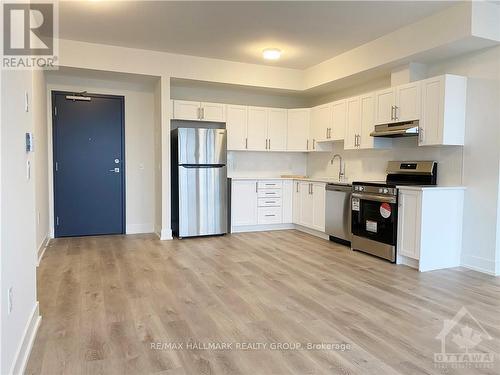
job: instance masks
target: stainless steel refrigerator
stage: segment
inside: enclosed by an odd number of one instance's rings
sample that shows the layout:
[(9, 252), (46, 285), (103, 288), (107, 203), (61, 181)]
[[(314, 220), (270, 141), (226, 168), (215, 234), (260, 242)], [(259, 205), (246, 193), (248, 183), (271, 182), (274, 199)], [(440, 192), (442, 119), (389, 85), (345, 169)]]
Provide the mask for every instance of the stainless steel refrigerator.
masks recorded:
[(174, 235), (181, 238), (186, 237), (225, 234), (228, 229), (228, 190), (226, 160), (226, 129), (198, 128), (178, 128), (172, 131), (171, 138), (172, 184), (172, 229)]

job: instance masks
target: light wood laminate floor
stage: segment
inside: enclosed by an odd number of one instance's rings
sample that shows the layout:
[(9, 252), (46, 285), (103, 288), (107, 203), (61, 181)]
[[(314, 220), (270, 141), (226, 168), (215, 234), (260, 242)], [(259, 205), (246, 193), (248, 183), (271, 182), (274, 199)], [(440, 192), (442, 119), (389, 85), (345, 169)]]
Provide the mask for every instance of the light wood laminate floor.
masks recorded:
[[(435, 338), (441, 330), (445, 319), (451, 319), (464, 306), (492, 337), (481, 336), (482, 340), (471, 352), (500, 352), (500, 279), (462, 268), (422, 273), (404, 266), (398, 266), (297, 231), (277, 231), (169, 241), (160, 241), (153, 235), (115, 236), (58, 239), (51, 241), (38, 271), (38, 294), (42, 321), (27, 368), (26, 374), (266, 374), (500, 374), (500, 358), (498, 354), (490, 368), (476, 369), (439, 368), (434, 365), (434, 353), (441, 351), (441, 342)], [(307, 349), (307, 343), (344, 344), (348, 350), (334, 347)], [(211, 343), (220, 347), (210, 350), (194, 346)], [(286, 351), (280, 345), (301, 345)], [(244, 350), (244, 343), (253, 344), (256, 348)], [(163, 343), (163, 347), (152, 348), (152, 343)]]

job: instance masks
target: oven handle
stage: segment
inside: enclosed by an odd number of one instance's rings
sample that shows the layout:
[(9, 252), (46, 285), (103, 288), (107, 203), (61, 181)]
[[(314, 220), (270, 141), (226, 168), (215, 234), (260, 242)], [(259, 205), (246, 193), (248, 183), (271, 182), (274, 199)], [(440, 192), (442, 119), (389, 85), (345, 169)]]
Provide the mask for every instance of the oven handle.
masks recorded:
[(363, 200), (367, 200), (381, 202), (391, 203), (395, 204), (396, 202), (396, 197), (390, 197), (381, 195), (373, 194), (368, 194), (352, 193), (352, 197), (354, 198), (358, 198)]

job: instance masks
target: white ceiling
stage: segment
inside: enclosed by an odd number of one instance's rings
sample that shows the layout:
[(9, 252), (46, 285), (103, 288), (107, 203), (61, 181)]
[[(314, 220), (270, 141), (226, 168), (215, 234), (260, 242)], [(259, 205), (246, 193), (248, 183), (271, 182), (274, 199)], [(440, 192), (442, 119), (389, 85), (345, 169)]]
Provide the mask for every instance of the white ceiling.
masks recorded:
[[(95, 1), (60, 1), (60, 38), (153, 50), (261, 64), (265, 63), (285, 67), (302, 69), (314, 65), (429, 15), (452, 5), (451, 1), (397, 1), (287, 2), (283, 1), (269, 2), (235, 2)], [(261, 56), (262, 49), (269, 47), (283, 49), (283, 57), (277, 62), (265, 62)]]

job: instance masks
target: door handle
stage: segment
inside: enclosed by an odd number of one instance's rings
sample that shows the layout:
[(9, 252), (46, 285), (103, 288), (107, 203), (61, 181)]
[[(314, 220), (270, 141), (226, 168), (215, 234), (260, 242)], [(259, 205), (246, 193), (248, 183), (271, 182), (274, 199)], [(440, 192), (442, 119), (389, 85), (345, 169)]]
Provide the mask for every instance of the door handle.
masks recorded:
[(120, 172), (120, 168), (116, 168), (108, 170), (111, 172), (118, 173)]
[(394, 118), (395, 120), (399, 120), (398, 117), (397, 111), (399, 107), (398, 106), (394, 106)]

